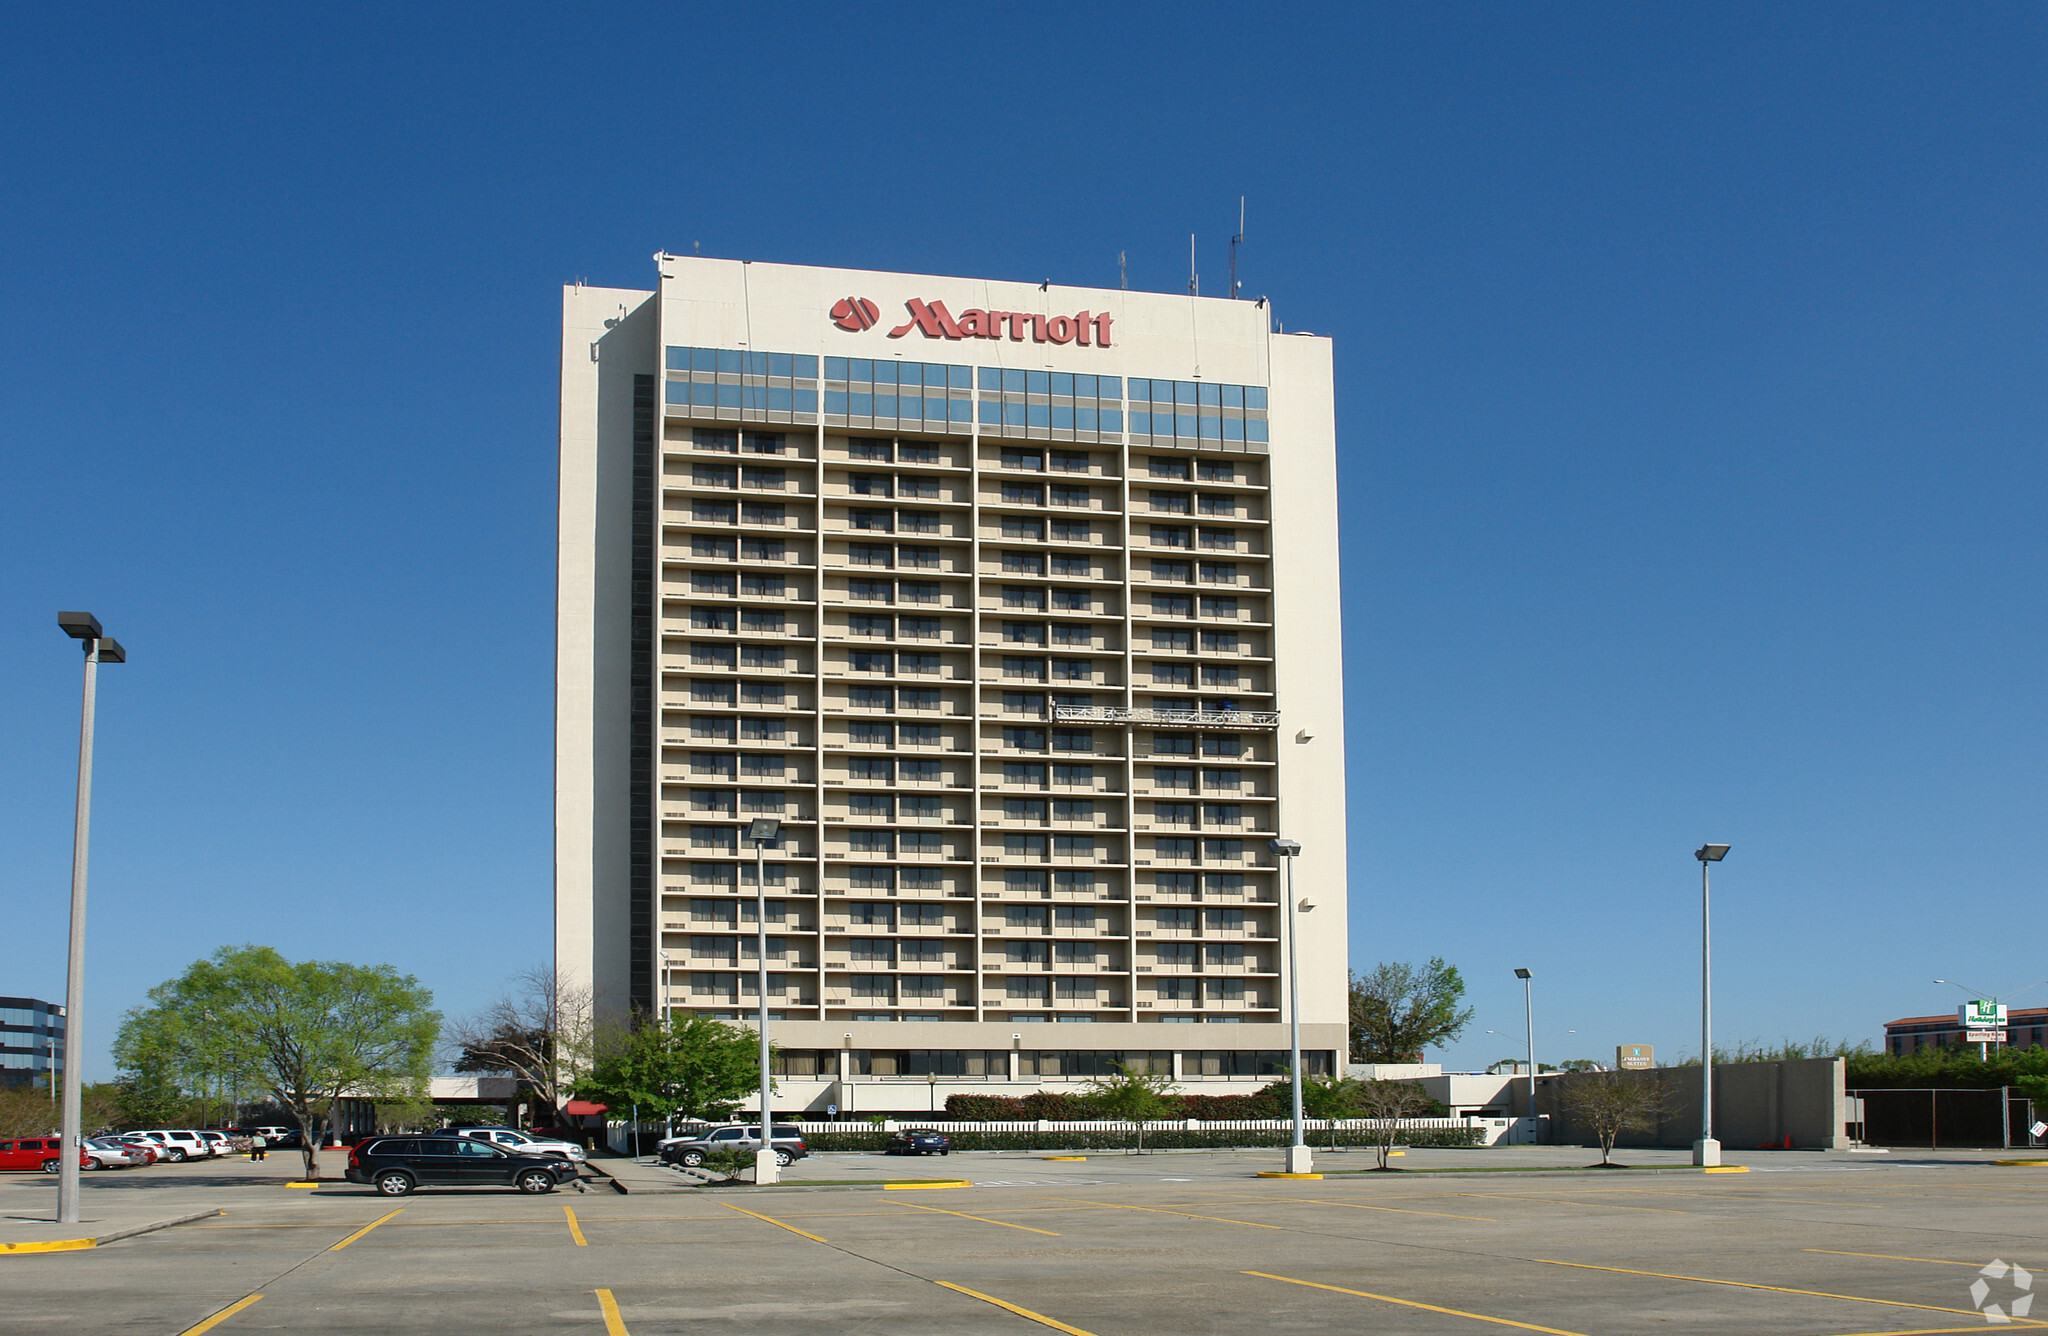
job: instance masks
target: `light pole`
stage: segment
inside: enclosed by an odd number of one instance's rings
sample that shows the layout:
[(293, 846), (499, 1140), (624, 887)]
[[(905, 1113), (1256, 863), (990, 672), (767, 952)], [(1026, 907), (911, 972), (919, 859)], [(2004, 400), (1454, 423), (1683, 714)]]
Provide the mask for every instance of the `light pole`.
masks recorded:
[(79, 1221), (79, 1166), (82, 1126), (81, 1105), (83, 984), (90, 807), (97, 669), (99, 663), (125, 663), (125, 652), (116, 641), (105, 637), (99, 621), (88, 612), (59, 612), (59, 625), (66, 633), (83, 643), (84, 675), (75, 823), (66, 988), (57, 1223), (71, 1224)]
[(780, 1181), (772, 1137), (770, 1045), (768, 1030), (768, 957), (765, 872), (765, 847), (779, 838), (779, 819), (757, 817), (749, 825), (745, 836), (754, 846), (756, 854), (759, 1076), (761, 1143), (755, 1154), (755, 1184), (770, 1184)]
[(1711, 961), (1709, 865), (1724, 859), (1731, 845), (1707, 843), (1694, 853), (1701, 867), (1702, 964), (1702, 1137), (1694, 1146), (1693, 1162), (1695, 1166), (1710, 1167), (1721, 1165), (1720, 1144), (1713, 1137), (1713, 1061), (1711, 1037)]
[(1293, 1133), (1286, 1159), (1286, 1172), (1292, 1174), (1312, 1173), (1312, 1157), (1304, 1135), (1300, 1015), (1300, 999), (1293, 861), (1303, 848), (1298, 841), (1276, 837), (1269, 844), (1270, 849), (1281, 858), (1285, 866), (1289, 996), (1291, 1113)]
[(1527, 1087), (1529, 1116), (1532, 1128), (1536, 1126), (1536, 1062), (1534, 1054), (1532, 978), (1532, 972), (1526, 968), (1514, 968), (1514, 974), (1525, 984), (1525, 1021), (1527, 1054), (1529, 1070)]
[[(669, 952), (660, 949), (657, 953), (661, 961), (660, 1002), (659, 1023), (661, 1027), (661, 1033), (668, 1034), (673, 1022), (673, 1014), (671, 1008), (671, 969)], [(674, 1136), (674, 1113), (672, 1109), (664, 1118), (664, 1138)]]

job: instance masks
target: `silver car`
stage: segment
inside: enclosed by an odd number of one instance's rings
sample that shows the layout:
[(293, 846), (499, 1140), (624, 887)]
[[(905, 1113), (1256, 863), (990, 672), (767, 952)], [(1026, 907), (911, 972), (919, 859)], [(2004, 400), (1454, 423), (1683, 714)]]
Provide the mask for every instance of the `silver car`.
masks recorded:
[[(720, 1127), (694, 1139), (664, 1143), (659, 1156), (664, 1162), (691, 1167), (701, 1165), (710, 1152), (725, 1150), (757, 1151), (760, 1147), (760, 1125)], [(773, 1142), (778, 1165), (789, 1165), (794, 1159), (805, 1158), (808, 1152), (799, 1129), (795, 1126), (774, 1125)]]

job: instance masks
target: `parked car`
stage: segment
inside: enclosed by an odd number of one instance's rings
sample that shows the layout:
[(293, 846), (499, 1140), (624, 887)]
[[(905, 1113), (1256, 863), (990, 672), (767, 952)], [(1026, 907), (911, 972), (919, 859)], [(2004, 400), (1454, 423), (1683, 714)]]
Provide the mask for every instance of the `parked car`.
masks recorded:
[[(31, 1138), (0, 1141), (0, 1170), (30, 1171), (35, 1170), (51, 1174), (57, 1173), (61, 1165), (62, 1142), (56, 1138)], [(89, 1159), (82, 1146), (80, 1150), (80, 1168), (89, 1166)]]
[(173, 1162), (181, 1162), (186, 1160), (211, 1158), (213, 1151), (211, 1145), (195, 1129), (144, 1129), (136, 1133), (164, 1146), (166, 1158)]
[(891, 1135), (885, 1145), (885, 1153), (893, 1155), (904, 1154), (922, 1155), (935, 1153), (944, 1156), (950, 1153), (951, 1137), (932, 1129), (924, 1128), (902, 1129)]
[(144, 1164), (153, 1164), (164, 1157), (164, 1148), (147, 1138), (134, 1134), (120, 1134), (106, 1139), (129, 1146), (145, 1155)]
[[(741, 1126), (735, 1125), (719, 1127), (697, 1138), (664, 1143), (658, 1154), (664, 1162), (691, 1167), (700, 1166), (712, 1151), (736, 1149), (756, 1152), (761, 1146), (759, 1125)], [(787, 1165), (794, 1160), (807, 1157), (808, 1152), (799, 1129), (794, 1126), (773, 1125), (772, 1140), (778, 1165)]]
[(449, 1133), (487, 1141), (518, 1153), (559, 1156), (575, 1161), (587, 1160), (587, 1153), (582, 1146), (570, 1142), (541, 1137), (514, 1129), (494, 1127), (466, 1127), (446, 1129)]
[(580, 1176), (577, 1166), (559, 1157), (519, 1154), (474, 1138), (434, 1135), (372, 1138), (349, 1151), (345, 1177), (352, 1182), (372, 1185), (383, 1196), (403, 1196), (422, 1186), (513, 1186), (526, 1193), (546, 1193)]
[(235, 1152), (237, 1148), (235, 1140), (231, 1134), (216, 1130), (200, 1130), (197, 1135), (210, 1146), (210, 1153), (216, 1158), (226, 1156)]
[(91, 1167), (101, 1169), (141, 1167), (155, 1160), (154, 1152), (134, 1143), (111, 1137), (87, 1138), (84, 1144), (87, 1164)]

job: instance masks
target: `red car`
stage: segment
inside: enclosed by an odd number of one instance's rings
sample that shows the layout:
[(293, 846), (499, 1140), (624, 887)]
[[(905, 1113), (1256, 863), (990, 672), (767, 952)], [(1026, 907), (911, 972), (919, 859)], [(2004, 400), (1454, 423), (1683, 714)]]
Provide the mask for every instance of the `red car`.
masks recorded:
[[(57, 1173), (61, 1163), (61, 1141), (56, 1138), (35, 1138), (0, 1141), (0, 1171), (18, 1171), (37, 1170), (52, 1174)], [(81, 1147), (80, 1154), (80, 1168), (90, 1167), (90, 1159)]]

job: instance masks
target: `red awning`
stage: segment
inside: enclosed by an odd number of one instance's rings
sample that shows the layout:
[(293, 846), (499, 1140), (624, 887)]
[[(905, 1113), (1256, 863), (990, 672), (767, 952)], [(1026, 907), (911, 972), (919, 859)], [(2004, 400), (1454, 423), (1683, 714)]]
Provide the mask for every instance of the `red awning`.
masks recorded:
[(606, 1106), (588, 1101), (572, 1099), (564, 1107), (563, 1112), (570, 1116), (591, 1116), (601, 1114), (607, 1111)]

